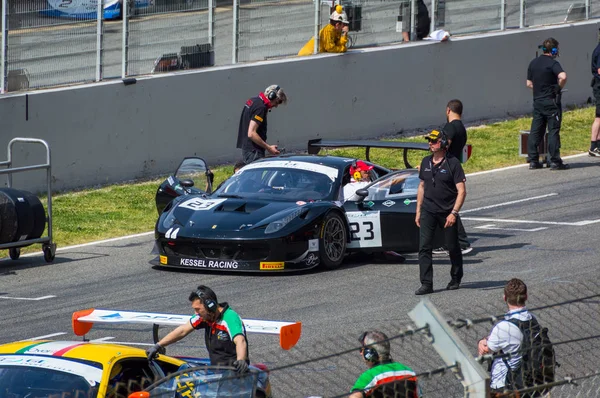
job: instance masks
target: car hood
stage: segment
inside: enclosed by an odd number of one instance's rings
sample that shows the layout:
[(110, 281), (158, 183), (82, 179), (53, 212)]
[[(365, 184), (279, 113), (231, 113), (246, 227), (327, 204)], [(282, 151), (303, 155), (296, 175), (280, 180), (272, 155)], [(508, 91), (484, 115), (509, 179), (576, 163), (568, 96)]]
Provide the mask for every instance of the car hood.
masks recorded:
[(321, 208), (330, 207), (332, 203), (324, 202), (307, 203), (302, 201), (294, 202), (273, 201), (249, 199), (227, 198), (208, 198), (196, 197), (190, 198), (189, 196), (173, 202), (173, 206), (161, 215), (158, 221), (157, 229), (159, 233), (165, 233), (172, 228), (180, 228), (178, 236), (209, 236), (213, 234), (206, 232), (222, 233), (228, 231), (254, 230), (264, 228), (273, 221), (277, 221), (287, 217), (304, 220), (312, 218), (321, 211), (314, 211), (315, 208)]

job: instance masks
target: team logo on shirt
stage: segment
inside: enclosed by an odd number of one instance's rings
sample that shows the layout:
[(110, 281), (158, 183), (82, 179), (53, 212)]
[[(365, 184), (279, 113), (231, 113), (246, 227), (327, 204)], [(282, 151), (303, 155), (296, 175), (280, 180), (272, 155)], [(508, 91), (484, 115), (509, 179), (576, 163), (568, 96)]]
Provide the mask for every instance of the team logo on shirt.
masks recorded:
[(229, 340), (229, 336), (228, 336), (227, 332), (220, 330), (217, 333), (217, 339), (219, 340), (223, 340), (227, 341)]
[(262, 122), (263, 122), (263, 118), (258, 115), (255, 115), (254, 118), (259, 121)]

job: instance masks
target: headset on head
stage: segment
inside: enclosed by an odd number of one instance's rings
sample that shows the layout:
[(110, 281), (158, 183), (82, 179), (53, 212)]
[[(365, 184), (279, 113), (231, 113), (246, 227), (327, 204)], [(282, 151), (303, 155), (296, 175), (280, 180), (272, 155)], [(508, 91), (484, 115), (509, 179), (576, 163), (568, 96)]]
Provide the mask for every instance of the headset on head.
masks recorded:
[(368, 332), (364, 332), (359, 338), (359, 340), (362, 346), (363, 346), (361, 350), (362, 355), (365, 360), (372, 363), (378, 363), (379, 361), (379, 355), (376, 349), (372, 346), (370, 346), (366, 347), (364, 344), (364, 340)]
[(447, 148), (448, 146), (448, 138), (444, 131), (441, 131), (439, 140), (440, 142), (441, 148)]
[(270, 101), (272, 101), (276, 99), (279, 91), (280, 90), (280, 86), (278, 84), (274, 89), (270, 91), (267, 97)]
[(196, 294), (200, 300), (207, 310), (207, 311), (213, 313), (217, 311), (218, 305), (215, 300), (214, 300), (207, 296), (207, 294), (201, 289), (197, 289)]

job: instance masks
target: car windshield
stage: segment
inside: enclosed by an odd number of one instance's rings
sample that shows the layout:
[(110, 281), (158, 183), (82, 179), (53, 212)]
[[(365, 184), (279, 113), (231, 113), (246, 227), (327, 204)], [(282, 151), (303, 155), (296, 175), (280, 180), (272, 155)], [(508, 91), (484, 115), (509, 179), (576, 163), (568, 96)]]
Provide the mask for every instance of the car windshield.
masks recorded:
[(412, 197), (417, 195), (418, 188), (420, 181), (417, 172), (412, 170), (408, 171), (403, 170), (389, 175), (375, 182), (367, 188), (368, 192), (368, 196), (364, 200), (385, 200), (391, 198), (397, 198)]
[[(78, 374), (65, 371), (37, 367), (40, 361), (44, 362), (45, 358), (38, 357), (32, 360), (39, 362), (34, 366), (26, 366), (0, 365), (0, 392), (2, 397), (21, 398), (75, 397), (96, 397), (100, 377), (91, 374), (98, 373), (101, 375), (101, 370), (87, 365), (79, 364), (79, 369), (85, 372)], [(85, 371), (86, 366), (90, 370), (89, 375), (92, 379), (86, 378)], [(56, 366), (56, 364), (49, 364), (50, 368)], [(42, 366), (47, 366), (47, 363), (42, 363)], [(72, 366), (67, 364), (66, 369)]]
[(195, 397), (220, 398), (250, 398), (254, 396), (258, 378), (258, 372), (251, 371), (240, 377), (234, 370), (213, 368), (205, 366), (192, 368), (186, 364), (180, 368), (181, 372), (177, 372), (156, 383), (148, 390), (151, 398), (174, 398)]
[(264, 167), (252, 164), (245, 167), (222, 184), (212, 197), (236, 197), (269, 200), (296, 201), (311, 201), (332, 199), (337, 173), (337, 169), (325, 166), (306, 163), (307, 167), (314, 166), (309, 170), (305, 169), (297, 162), (295, 168), (283, 163), (278, 167), (269, 166), (269, 162), (260, 162), (267, 163)]

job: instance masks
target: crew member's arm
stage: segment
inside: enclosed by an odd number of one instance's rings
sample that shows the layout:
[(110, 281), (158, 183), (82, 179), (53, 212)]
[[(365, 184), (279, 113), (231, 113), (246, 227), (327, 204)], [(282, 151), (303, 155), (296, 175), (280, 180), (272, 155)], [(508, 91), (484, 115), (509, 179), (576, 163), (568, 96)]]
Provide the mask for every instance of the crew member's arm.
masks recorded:
[(558, 74), (558, 84), (561, 89), (562, 89), (565, 87), (567, 80), (567, 75), (564, 71)]
[(415, 222), (418, 227), (420, 227), (420, 220), (421, 208), (423, 200), (424, 194), (424, 182), (425, 181), (421, 180), (418, 188), (417, 197), (417, 206), (416, 211)]
[(363, 392), (352, 392), (354, 393), (350, 394), (348, 398), (364, 398), (364, 396), (365, 396)]
[(280, 153), (277, 149), (277, 145), (270, 145), (265, 142), (260, 136), (257, 131), (259, 126), (257, 122), (252, 119), (249, 124), (248, 134), (248, 138), (252, 140), (256, 144), (270, 153), (276, 155)]
[[(347, 51), (347, 41), (348, 43), (347, 29), (338, 40), (338, 35), (337, 31), (328, 29), (324, 31), (321, 38), (325, 52), (336, 53), (342, 53)], [(343, 28), (346, 29), (346, 27)]]
[(234, 337), (233, 342), (235, 343), (236, 349), (236, 359), (239, 360), (247, 360), (247, 343), (245, 338), (243, 334), (238, 334), (238, 335)]
[(455, 224), (460, 210), (463, 204), (466, 197), (466, 188), (464, 182), (455, 183), (458, 193), (453, 209), (447, 217), (446, 222), (444, 228), (449, 227)]
[(531, 80), (527, 80), (526, 85), (528, 88), (533, 89), (533, 82)]
[(158, 343), (160, 346), (165, 347), (182, 339), (189, 334), (195, 330), (190, 323), (186, 321), (186, 323), (179, 326), (175, 329), (162, 338)]

